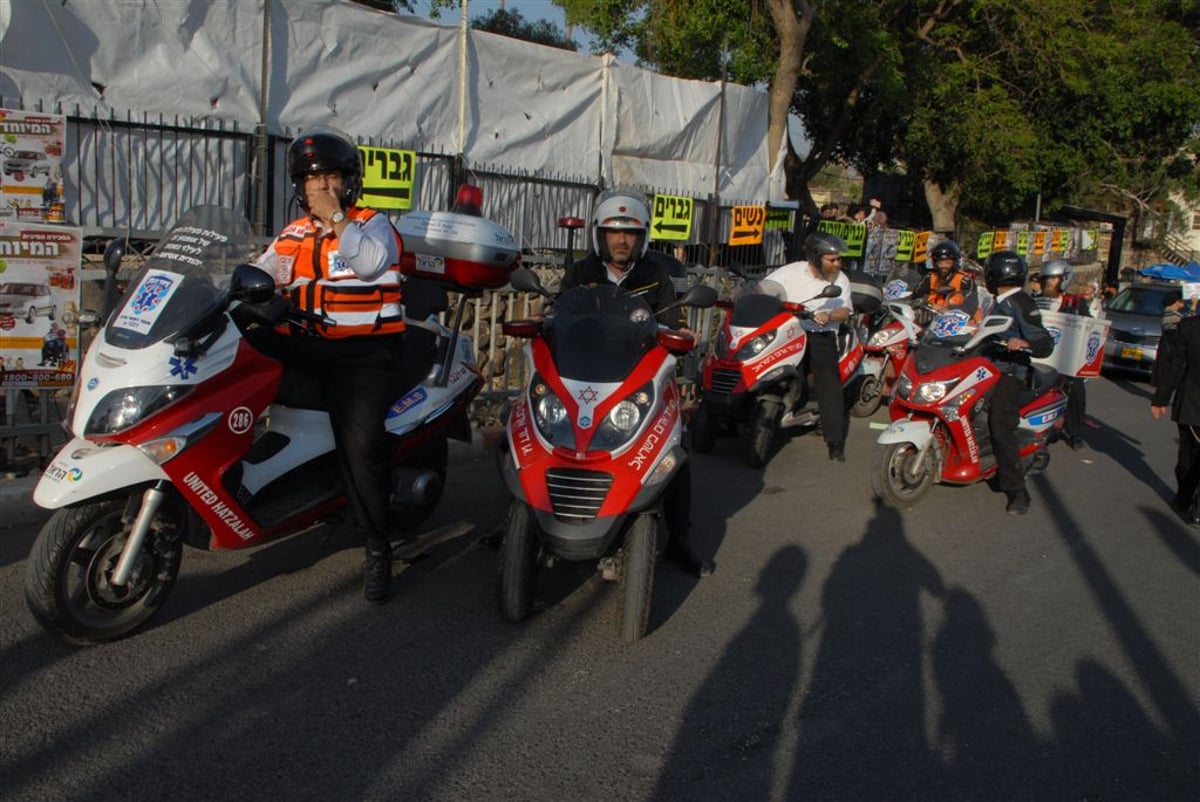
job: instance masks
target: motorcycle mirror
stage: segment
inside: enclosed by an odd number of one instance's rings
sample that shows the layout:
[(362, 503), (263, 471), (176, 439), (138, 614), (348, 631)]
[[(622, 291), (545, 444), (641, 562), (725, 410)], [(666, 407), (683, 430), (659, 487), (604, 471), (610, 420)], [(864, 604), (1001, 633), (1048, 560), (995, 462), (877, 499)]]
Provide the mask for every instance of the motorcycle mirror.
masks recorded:
[(548, 293), (543, 286), (537, 274), (528, 268), (522, 266), (513, 271), (510, 277), (510, 284), (516, 291), (535, 293), (546, 297), (550, 297)]
[(678, 302), (682, 305), (700, 308), (709, 308), (715, 305), (718, 298), (718, 294), (715, 288), (700, 283), (689, 288)]
[(94, 310), (86, 309), (79, 312), (77, 319), (78, 324), (85, 327), (91, 327), (99, 325), (101, 321), (101, 314)]
[(263, 303), (269, 301), (275, 293), (274, 281), (265, 271), (248, 264), (239, 264), (234, 269), (229, 286), (229, 299), (252, 303)]
[(667, 329), (660, 329), (657, 333), (657, 343), (670, 353), (677, 356), (689, 353), (696, 346), (696, 338), (691, 332)]
[(834, 284), (828, 284), (816, 298), (833, 298), (841, 296), (842, 292), (842, 288)]
[(111, 274), (116, 275), (120, 267), (128, 246), (128, 240), (123, 237), (112, 239), (106, 247), (103, 256), (103, 262), (106, 268)]

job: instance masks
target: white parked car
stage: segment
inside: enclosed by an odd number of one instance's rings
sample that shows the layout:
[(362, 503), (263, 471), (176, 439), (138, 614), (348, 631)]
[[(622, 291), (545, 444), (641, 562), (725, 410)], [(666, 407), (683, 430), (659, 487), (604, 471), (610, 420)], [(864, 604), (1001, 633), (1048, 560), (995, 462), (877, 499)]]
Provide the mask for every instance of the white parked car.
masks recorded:
[(48, 285), (29, 282), (0, 282), (0, 316), (10, 316), (14, 318), (22, 318), (31, 325), (39, 315), (54, 320), (56, 308)]

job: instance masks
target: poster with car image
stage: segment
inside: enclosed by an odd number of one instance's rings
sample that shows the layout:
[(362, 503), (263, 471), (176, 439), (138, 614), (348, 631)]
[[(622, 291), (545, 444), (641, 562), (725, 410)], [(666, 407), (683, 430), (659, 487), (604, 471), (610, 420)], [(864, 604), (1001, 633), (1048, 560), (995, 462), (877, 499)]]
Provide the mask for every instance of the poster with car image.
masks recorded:
[(38, 114), (0, 108), (0, 220), (60, 223), (65, 221), (62, 161), (65, 147), (66, 117), (61, 115)]
[(77, 372), (78, 326), (82, 232), (79, 228), (31, 223), (20, 223), (0, 219), (0, 387), (48, 388), (72, 386)]

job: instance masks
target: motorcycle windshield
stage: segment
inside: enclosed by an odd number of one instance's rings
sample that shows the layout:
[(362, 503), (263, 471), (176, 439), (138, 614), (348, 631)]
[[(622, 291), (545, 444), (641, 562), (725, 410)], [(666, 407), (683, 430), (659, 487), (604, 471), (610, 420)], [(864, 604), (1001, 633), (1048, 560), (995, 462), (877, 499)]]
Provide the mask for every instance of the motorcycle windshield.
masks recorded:
[(563, 292), (555, 301), (552, 315), (548, 320), (545, 339), (561, 377), (590, 382), (619, 382), (629, 375), (643, 356), (655, 344), (658, 324), (646, 302), (613, 285), (594, 287), (576, 287)]
[(745, 328), (757, 328), (782, 311), (782, 304), (786, 299), (786, 293), (782, 285), (770, 280), (763, 280), (745, 284), (737, 291), (730, 317), (730, 325)]
[(199, 206), (184, 214), (157, 246), (142, 268), (133, 278), (106, 326), (106, 340), (112, 345), (129, 349), (141, 349), (192, 330), (225, 307), (225, 287), (234, 267), (249, 260), (251, 241), (251, 228), (243, 215), (235, 210), (213, 206)]

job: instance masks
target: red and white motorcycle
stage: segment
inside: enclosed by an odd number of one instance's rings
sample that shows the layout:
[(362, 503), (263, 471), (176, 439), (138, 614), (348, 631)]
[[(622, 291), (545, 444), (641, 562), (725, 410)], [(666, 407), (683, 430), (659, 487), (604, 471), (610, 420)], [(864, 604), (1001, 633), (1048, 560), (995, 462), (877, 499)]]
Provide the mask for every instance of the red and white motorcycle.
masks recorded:
[[(661, 326), (644, 300), (614, 285), (571, 288), (555, 298), (545, 319), (506, 322), (504, 334), (531, 339), (525, 351), (531, 378), (508, 414), (507, 439), (498, 453), (501, 474), (513, 498), (505, 525), (499, 565), (498, 601), (503, 617), (516, 622), (528, 616), (536, 591), (538, 571), (557, 560), (598, 561), (604, 577), (619, 581), (618, 632), (626, 643), (641, 639), (648, 626), (655, 562), (670, 536), (685, 538), (691, 496), (688, 457), (681, 443), (683, 429), (679, 389), (675, 379), (677, 358), (695, 347), (695, 335)], [(689, 288), (675, 305), (706, 307), (716, 302), (716, 291), (703, 285)], [(514, 289), (548, 295), (533, 272), (520, 268), (511, 277)]]
[[(276, 404), (283, 367), (251, 347), (242, 330), (251, 320), (311, 323), (314, 317), (292, 307), (275, 294), (272, 278), (244, 262), (250, 241), (250, 227), (238, 212), (201, 206), (185, 215), (154, 251), (87, 352), (67, 417), (73, 436), (47, 467), (33, 494), (36, 504), (55, 511), (38, 535), (27, 562), (25, 590), (29, 608), (44, 628), (76, 643), (112, 641), (144, 624), (164, 603), (177, 577), (185, 544), (204, 549), (241, 549), (339, 518), (346, 504), (327, 411), (304, 403), (305, 387)], [(392, 509), (399, 528), (415, 526), (431, 514), (443, 490), (448, 437), (471, 438), (467, 407), (481, 386), (472, 341), (430, 318), (412, 321), (409, 337), (427, 338), (427, 348), (405, 348), (426, 358), (404, 369), (417, 385), (390, 408), (384, 425), (395, 444)], [(518, 254), (511, 235), (499, 227), (473, 217), (462, 222), (471, 230), (487, 229), (476, 268), (489, 266), (491, 284), (505, 283)], [(465, 247), (444, 218), (438, 230), (448, 245), (439, 252), (419, 236), (428, 214), (407, 224), (418, 247), (410, 260), (440, 261), (442, 279), (455, 283), (445, 253)]]
[[(809, 338), (799, 319), (811, 314), (803, 304), (788, 302), (782, 286), (768, 279), (742, 285), (735, 300), (718, 304), (728, 309), (714, 350), (707, 355), (702, 366), (702, 399), (690, 422), (692, 448), (701, 454), (712, 450), (719, 435), (729, 430), (747, 439), (746, 459), (751, 468), (764, 466), (779, 429), (816, 427), (821, 419), (804, 362)], [(838, 331), (839, 373), (849, 406), (853, 401), (862, 372), (863, 349), (851, 326), (845, 325)], [(811, 301), (840, 296), (841, 288), (832, 284)]]
[[(989, 394), (1002, 375), (986, 355), (993, 337), (1011, 330), (1012, 318), (1000, 315), (983, 317), (952, 306), (943, 309), (924, 331), (919, 346), (904, 364), (889, 410), (892, 422), (878, 437), (872, 468), (872, 483), (875, 495), (890, 507), (904, 509), (919, 501), (935, 482), (963, 485), (988, 479), (996, 473), (987, 418)], [(1022, 471), (1032, 472), (1044, 469), (1050, 460), (1046, 445), (1051, 433), (1062, 426), (1067, 399), (1057, 386), (1057, 370), (1034, 364), (1019, 414), (1018, 443)], [(905, 303), (891, 303), (890, 308), (915, 343), (917, 335), (912, 309)]]
[(892, 394), (895, 382), (910, 351), (911, 337), (902, 322), (896, 319), (888, 305), (893, 302), (906, 302), (911, 297), (914, 287), (906, 280), (898, 278), (887, 282), (882, 289), (883, 305), (870, 313), (864, 336), (863, 380), (859, 385), (858, 395), (850, 409), (851, 414), (856, 417), (870, 417)]

